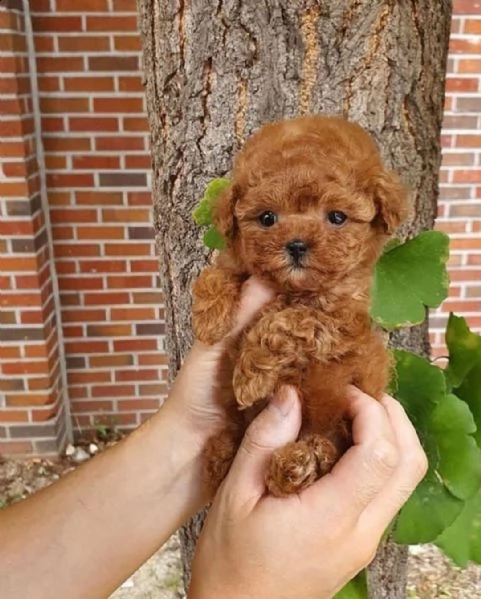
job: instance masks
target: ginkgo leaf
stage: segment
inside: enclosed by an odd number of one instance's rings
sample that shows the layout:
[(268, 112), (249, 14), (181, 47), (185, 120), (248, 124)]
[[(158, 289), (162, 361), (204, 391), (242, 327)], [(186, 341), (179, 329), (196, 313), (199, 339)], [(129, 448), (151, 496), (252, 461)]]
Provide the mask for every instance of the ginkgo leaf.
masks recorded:
[(480, 449), (481, 447), (481, 361), (473, 366), (469, 372), (465, 377), (462, 383), (456, 390), (456, 395), (466, 403), (470, 410), (477, 428), (474, 437)]
[(206, 226), (212, 224), (212, 209), (214, 204), (224, 189), (225, 189), (230, 185), (230, 181), (226, 178), (217, 178), (209, 182), (202, 198), (193, 213), (193, 218), (197, 225), (202, 226)]
[(204, 235), (203, 239), (204, 243), (208, 248), (213, 249), (223, 249), (225, 246), (225, 242), (222, 236), (214, 227), (210, 227)]
[(449, 281), (446, 268), (446, 264), (449, 254), (449, 239), (444, 233), (437, 231), (426, 231), (403, 244), (396, 245), (382, 255), (377, 264), (375, 270), (371, 295), (372, 299), (371, 316), (382, 327), (389, 330), (421, 323), (426, 317), (426, 307), (433, 308), (439, 306), (447, 296)]
[(481, 336), (471, 332), (464, 318), (450, 314), (448, 321), (446, 333), (446, 343), (449, 353), (449, 363), (445, 370), (446, 375), (450, 384), (455, 388), (460, 385), (472, 367), (476, 364), (481, 364)]
[(447, 393), (445, 379), (441, 370), (424, 359), (409, 352), (397, 350), (394, 354), (396, 361), (395, 395), (404, 406), (417, 431), (429, 461), (429, 469), (425, 478), (411, 496), (401, 511), (396, 524), (394, 536), (397, 542), (411, 544), (430, 542), (437, 538), (445, 528), (452, 524), (461, 511), (465, 500), (473, 496), (481, 486), (481, 455), (471, 434), (476, 430), (472, 415), (465, 403), (455, 396)]
[(481, 490), (465, 503), (461, 512), (451, 526), (449, 526), (435, 542), (458, 566), (466, 566), (470, 561), (481, 564)]

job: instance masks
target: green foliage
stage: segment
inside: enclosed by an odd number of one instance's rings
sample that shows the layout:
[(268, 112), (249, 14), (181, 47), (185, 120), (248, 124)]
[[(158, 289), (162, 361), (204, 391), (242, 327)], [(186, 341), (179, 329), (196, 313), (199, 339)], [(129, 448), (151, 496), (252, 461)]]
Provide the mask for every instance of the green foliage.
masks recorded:
[(466, 566), (471, 561), (481, 564), (481, 489), (469, 500), (464, 505), (460, 514), (453, 524), (446, 529), (436, 541), (436, 544), (459, 566)]
[(366, 571), (363, 570), (345, 586), (334, 597), (334, 599), (367, 599), (368, 597), (367, 576)]
[(447, 297), (449, 280), (446, 269), (449, 241), (446, 235), (438, 231), (426, 231), (406, 243), (390, 245), (378, 261), (375, 271), (372, 292), (372, 303), (371, 314), (374, 320), (384, 328), (388, 330), (421, 323), (426, 317), (426, 307), (435, 308)]
[(215, 203), (223, 191), (229, 186), (230, 182), (227, 178), (218, 178), (211, 181), (207, 186), (204, 195), (195, 209), (193, 213), (193, 219), (198, 226), (207, 226), (208, 228), (203, 237), (204, 245), (211, 249), (222, 249), (225, 244), (223, 237), (215, 228), (212, 224), (212, 211)]
[(471, 436), (475, 429), (473, 418), (466, 405), (453, 395), (447, 393), (445, 378), (440, 369), (419, 356), (403, 351), (396, 351), (396, 386), (394, 393), (405, 408), (418, 433), (429, 460), (429, 472), (408, 501), (401, 512), (395, 530), (395, 539), (402, 543), (423, 543), (433, 541), (446, 527), (450, 525), (462, 510), (463, 500), (472, 496), (481, 484), (481, 463), (479, 450)]
[[(466, 565), (470, 560), (481, 564), (481, 336), (470, 331), (465, 319), (450, 314), (445, 340), (449, 351), (448, 365), (444, 370), (424, 358), (406, 351), (395, 351), (396, 369), (389, 389), (403, 405), (415, 427), (429, 460), (429, 472), (402, 509), (393, 527), (394, 537), (398, 543), (411, 544), (434, 542), (459, 565)], [(387, 331), (422, 323), (428, 309), (438, 307), (447, 296), (449, 282), (446, 268), (449, 245), (448, 237), (439, 231), (427, 231), (404, 243), (395, 238), (388, 243), (376, 266), (372, 289), (371, 318)], [(204, 243), (209, 247), (218, 249), (224, 246), (222, 237), (211, 225), (213, 204), (230, 182), (226, 179), (216, 179), (210, 183), (194, 214), (197, 225), (210, 227), (204, 235)], [(336, 595), (336, 599), (364, 599), (367, 595), (366, 575), (363, 571)]]

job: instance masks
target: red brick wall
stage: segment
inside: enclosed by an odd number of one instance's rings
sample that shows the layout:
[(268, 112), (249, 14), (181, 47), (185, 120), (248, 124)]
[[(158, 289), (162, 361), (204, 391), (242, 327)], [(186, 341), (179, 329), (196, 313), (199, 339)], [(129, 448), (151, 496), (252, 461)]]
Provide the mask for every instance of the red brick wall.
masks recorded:
[(440, 197), (438, 227), (451, 235), (451, 246), (450, 274), (452, 282), (449, 299), (431, 318), (431, 327), (436, 353), (443, 354), (443, 335), (449, 311), (464, 315), (475, 330), (481, 331), (481, 111), (481, 2), (474, 0), (455, 0), (448, 69), (447, 92), (443, 133), (443, 163), (440, 180)]
[[(135, 0), (30, 0), (34, 48), (30, 70), (20, 0), (1, 0), (0, 9), (0, 190), (2, 197), (0, 220), (0, 454), (51, 451), (64, 444), (70, 426), (77, 432), (101, 422), (132, 428), (159, 406), (166, 392), (166, 357), (163, 351), (164, 320), (150, 221), (150, 164)], [(453, 244), (451, 271), (453, 282), (449, 301), (433, 315), (432, 339), (440, 352), (448, 309), (467, 315), (472, 325), (481, 328), (481, 203), (481, 1), (456, 0), (448, 82), (439, 227), (451, 233)], [(35, 139), (31, 82), (39, 88), (37, 99), (40, 126)]]
[(0, 453), (54, 452), (66, 439), (66, 397), (62, 379), (62, 365), (59, 352), (54, 275), (45, 199), (42, 193), (42, 179), (37, 158), (36, 131), (32, 87), (33, 81), (29, 63), (28, 37), (25, 30), (26, 24), (20, 0), (11, 0), (0, 9), (0, 206)]

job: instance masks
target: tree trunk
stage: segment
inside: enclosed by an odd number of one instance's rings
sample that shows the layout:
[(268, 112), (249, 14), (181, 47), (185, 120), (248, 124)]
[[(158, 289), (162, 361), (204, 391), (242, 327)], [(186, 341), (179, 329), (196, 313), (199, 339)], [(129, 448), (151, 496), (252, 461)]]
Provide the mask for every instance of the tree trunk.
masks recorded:
[[(432, 227), (436, 212), (445, 69), (451, 17), (451, 0), (138, 0), (153, 158), (154, 221), (166, 307), (167, 329), (167, 348), (170, 358), (170, 376), (174, 377), (192, 341), (190, 322), (191, 302), (190, 286), (209, 257), (190, 215), (209, 180), (228, 173), (233, 156), (246, 136), (266, 121), (308, 113), (340, 114), (360, 123), (376, 138), (386, 161), (414, 191), (414, 216), (401, 232), (404, 237)], [(387, 543), (370, 571), (371, 596), (376, 599), (405, 597), (406, 549)], [(395, 335), (394, 344), (423, 352), (428, 351), (427, 324)], [(199, 524), (199, 519), (184, 531), (185, 556), (188, 563)]]

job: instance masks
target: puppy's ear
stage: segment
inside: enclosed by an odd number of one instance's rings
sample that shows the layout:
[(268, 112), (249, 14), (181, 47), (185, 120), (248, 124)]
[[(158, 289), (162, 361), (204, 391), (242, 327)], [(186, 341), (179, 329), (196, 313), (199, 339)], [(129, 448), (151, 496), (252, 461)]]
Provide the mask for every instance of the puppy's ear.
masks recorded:
[(376, 205), (378, 212), (375, 221), (384, 231), (388, 235), (392, 235), (395, 231), (408, 216), (408, 209), (407, 190), (402, 184), (399, 178), (393, 172), (383, 172), (377, 179), (374, 192)]
[(216, 228), (222, 235), (227, 242), (232, 241), (235, 235), (237, 225), (235, 215), (235, 205), (239, 196), (239, 188), (234, 184), (224, 190), (215, 204), (213, 211), (213, 223)]

